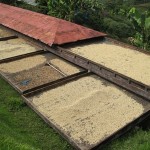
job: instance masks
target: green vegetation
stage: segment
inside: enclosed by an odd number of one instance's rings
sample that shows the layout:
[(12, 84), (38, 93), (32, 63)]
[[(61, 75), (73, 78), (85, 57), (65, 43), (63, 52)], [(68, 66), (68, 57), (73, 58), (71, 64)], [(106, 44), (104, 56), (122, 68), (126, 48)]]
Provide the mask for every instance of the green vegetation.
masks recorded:
[(134, 27), (134, 29), (136, 32), (136, 33), (134, 37), (133, 42), (136, 46), (141, 47), (144, 49), (150, 49), (150, 13), (146, 11), (142, 13), (141, 13), (134, 8), (132, 8), (129, 12), (129, 14), (128, 15)]
[(0, 0), (0, 2), (8, 4), (16, 4), (16, 1), (18, 0)]
[(141, 130), (142, 129), (136, 128), (138, 129), (134, 129), (130, 134), (129, 132), (126, 136), (122, 137), (119, 139), (115, 141), (114, 141), (108, 145), (103, 149), (101, 150), (149, 150), (150, 148), (150, 140), (149, 142), (150, 136), (150, 130), (149, 132)]
[(71, 145), (70, 147), (66, 141), (65, 141), (52, 129), (25, 104), (19, 94), (10, 87), (5, 81), (0, 78), (0, 150), (53, 150), (72, 150)]
[(73, 21), (75, 16), (76, 10), (77, 9), (79, 8), (82, 9), (83, 0), (73, 0), (75, 1), (68, 0), (64, 1), (60, 0), (56, 1), (57, 0), (48, 0), (48, 14), (49, 14), (56, 17), (61, 18), (62, 18), (69, 21)]
[(16, 6), (19, 6), (21, 8), (26, 9), (40, 13), (46, 13), (44, 14), (48, 13), (44, 11), (46, 10), (42, 7), (39, 7), (28, 4), (26, 2), (20, 1), (16, 3)]

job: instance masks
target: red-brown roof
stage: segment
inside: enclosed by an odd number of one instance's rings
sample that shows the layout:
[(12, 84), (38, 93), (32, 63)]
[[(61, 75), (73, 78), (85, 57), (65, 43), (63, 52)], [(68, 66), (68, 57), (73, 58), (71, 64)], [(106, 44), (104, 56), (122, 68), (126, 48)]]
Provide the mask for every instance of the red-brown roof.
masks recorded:
[(46, 44), (50, 45), (55, 44), (59, 44), (57, 45), (73, 42), (96, 37), (101, 37), (106, 36), (106, 34), (78, 25), (67, 21), (38, 13), (23, 9), (16, 7), (15, 7), (0, 3), (0, 24), (1, 24), (14, 30), (24, 34), (35, 39), (37, 39)]

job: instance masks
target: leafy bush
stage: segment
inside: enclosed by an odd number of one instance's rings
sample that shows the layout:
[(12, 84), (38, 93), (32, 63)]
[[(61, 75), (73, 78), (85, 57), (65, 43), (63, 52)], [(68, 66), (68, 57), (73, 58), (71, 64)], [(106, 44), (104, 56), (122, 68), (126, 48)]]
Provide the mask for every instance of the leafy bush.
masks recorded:
[(47, 6), (48, 0), (35, 0), (35, 2), (39, 5), (43, 6)]
[(118, 22), (120, 22), (126, 24), (132, 28), (133, 28), (132, 25), (131, 21), (125, 16), (124, 17), (119, 15), (109, 15), (109, 19), (110, 18), (115, 21)]
[(17, 2), (17, 6), (21, 8), (33, 11), (38, 12), (42, 13), (40, 12), (42, 12), (42, 8), (38, 7), (39, 6), (34, 6), (26, 3), (22, 1), (18, 3)]
[(106, 32), (114, 37), (125, 38), (132, 36), (134, 34), (133, 31), (132, 26), (128, 24), (127, 24), (124, 22), (120, 22), (116, 20), (114, 20), (111, 18), (104, 18), (104, 22), (103, 25)]
[(16, 0), (0, 0), (0, 2), (8, 4), (15, 4), (16, 2)]
[(69, 0), (63, 0), (65, 1), (59, 0), (48, 0), (48, 14), (52, 16), (59, 17), (57, 18), (62, 18), (69, 21), (73, 21), (77, 10), (80, 8), (81, 11), (82, 8), (82, 4), (84, 3), (83, 0), (73, 0), (75, 1)]
[(98, 7), (89, 3), (89, 5), (84, 6), (81, 11), (78, 11), (75, 16), (75, 21), (74, 19), (75, 23), (76, 23), (92, 28), (96, 30), (100, 30), (98, 31), (102, 30), (103, 21), (102, 8), (100, 7)]
[(146, 11), (142, 13), (135, 8), (132, 8), (129, 12), (128, 16), (134, 27), (135, 32), (136, 30), (136, 35), (134, 37), (133, 44), (136, 44), (134, 45), (139, 46), (143, 48), (144, 49), (150, 49), (150, 12)]
[(35, 0), (35, 1), (37, 4), (38, 8), (39, 8), (41, 13), (46, 14), (47, 14), (49, 10), (48, 9), (48, 0)]

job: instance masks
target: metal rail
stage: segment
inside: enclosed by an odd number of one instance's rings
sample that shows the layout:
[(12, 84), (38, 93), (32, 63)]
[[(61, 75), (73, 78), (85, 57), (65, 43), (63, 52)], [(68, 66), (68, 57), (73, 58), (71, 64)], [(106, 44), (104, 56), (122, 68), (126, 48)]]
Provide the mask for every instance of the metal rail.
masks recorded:
[(18, 38), (18, 36), (10, 36), (8, 37), (4, 37), (0, 38), (0, 41), (5, 41)]
[(150, 101), (150, 88), (149, 86), (142, 83), (124, 75), (110, 69), (100, 64), (94, 62), (83, 57), (73, 53), (68, 50), (61, 47), (53, 47), (53, 49), (47, 46), (46, 49), (52, 53), (65, 59), (79, 66), (91, 71), (92, 72), (109, 81), (116, 84), (117, 85), (134, 93), (145, 98), (146, 98), (146, 100)]
[(20, 59), (25, 58), (32, 56), (36, 56), (35, 55), (47, 53), (48, 52), (46, 52), (43, 50), (39, 50), (34, 52), (29, 53), (16, 56), (7, 58), (0, 60), (0, 64), (5, 63), (7, 63), (11, 61), (15, 61)]
[(46, 65), (49, 66), (64, 76), (67, 76), (67, 74), (66, 74), (59, 69), (55, 66), (49, 62), (46, 62)]
[(28, 95), (35, 95), (33, 94), (38, 93), (40, 92), (48, 89), (49, 90), (57, 87), (67, 83), (71, 81), (76, 80), (80, 78), (85, 76), (90, 75), (90, 74), (91, 73), (86, 70), (83, 71), (78, 73), (65, 77), (62, 78), (48, 83), (38, 86), (35, 87), (24, 91), (21, 91), (22, 94), (28, 96), (26, 95), (30, 96)]
[(91, 73), (86, 70), (79, 72), (72, 75), (67, 76), (63, 77), (60, 79), (50, 82), (37, 86), (36, 87), (25, 90), (23, 90), (19, 88), (17, 83), (15, 83), (12, 81), (11, 80), (9, 74), (8, 76), (5, 74), (1, 72), (0, 73), (1, 77), (5, 80), (16, 90), (21, 94), (28, 96), (26, 95), (32, 95), (36, 94), (40, 92), (48, 89), (49, 90), (55, 88), (64, 84), (70, 82), (74, 80), (76, 80), (82, 77), (90, 75)]

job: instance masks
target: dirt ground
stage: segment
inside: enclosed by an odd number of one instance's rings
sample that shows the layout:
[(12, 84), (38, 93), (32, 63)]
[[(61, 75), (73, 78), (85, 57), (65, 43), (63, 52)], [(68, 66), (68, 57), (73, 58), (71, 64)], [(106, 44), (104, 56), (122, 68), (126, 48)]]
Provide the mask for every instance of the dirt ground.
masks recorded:
[(71, 139), (81, 148), (86, 150), (92, 147), (105, 139), (132, 121), (137, 118), (145, 112), (150, 110), (150, 103), (147, 102), (136, 96), (131, 94), (124, 90), (119, 88), (94, 75), (92, 76), (84, 77), (72, 82), (56, 88), (31, 97), (28, 99), (36, 109), (42, 113), (46, 117), (58, 128), (66, 135)]

